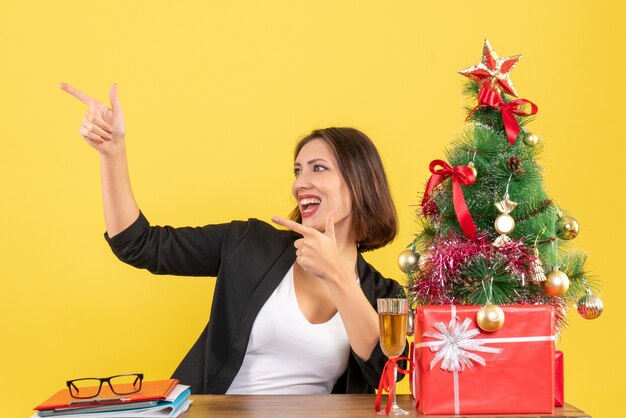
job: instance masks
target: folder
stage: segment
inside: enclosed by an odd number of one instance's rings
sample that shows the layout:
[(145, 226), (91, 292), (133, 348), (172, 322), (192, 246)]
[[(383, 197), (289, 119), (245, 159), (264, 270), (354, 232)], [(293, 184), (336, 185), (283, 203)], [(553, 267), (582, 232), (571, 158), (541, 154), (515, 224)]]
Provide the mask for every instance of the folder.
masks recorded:
[(112, 392), (110, 388), (107, 384), (103, 384), (100, 394), (96, 398), (90, 399), (77, 399), (71, 396), (68, 388), (59, 391), (47, 400), (33, 409), (39, 411), (67, 411), (77, 409), (85, 409), (107, 405), (130, 405), (134, 403), (143, 402), (165, 400), (168, 395), (178, 384), (178, 379), (167, 379), (169, 380), (151, 381), (144, 381), (142, 384), (142, 389), (138, 392), (126, 395), (118, 395)]

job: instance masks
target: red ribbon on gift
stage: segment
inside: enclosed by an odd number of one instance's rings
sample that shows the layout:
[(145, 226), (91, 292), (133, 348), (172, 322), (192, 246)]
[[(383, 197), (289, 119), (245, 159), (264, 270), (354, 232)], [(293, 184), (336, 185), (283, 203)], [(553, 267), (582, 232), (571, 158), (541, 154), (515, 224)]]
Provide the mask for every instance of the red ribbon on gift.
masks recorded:
[[(413, 369), (413, 362), (405, 356), (401, 356), (394, 358), (390, 358), (384, 366), (378, 389), (375, 402), (375, 410), (380, 412), (380, 407), (383, 391), (387, 391), (389, 395), (385, 411), (386, 415), (389, 415), (395, 395), (395, 379), (396, 375), (394, 372), (395, 370), (403, 374), (409, 374)], [(397, 361), (407, 360), (409, 368), (403, 369), (397, 365)]]
[[(452, 176), (452, 187), (453, 201), (456, 215), (460, 225), (466, 236), (472, 239), (476, 237), (476, 226), (466, 204), (461, 185), (471, 185), (475, 183), (476, 178), (472, 169), (467, 166), (458, 166), (452, 167), (446, 162), (442, 160), (433, 160), (430, 164), (429, 168), (432, 174), (427, 185), (421, 205), (424, 213), (427, 205), (430, 200), (430, 195), (433, 189), (447, 178)], [(437, 166), (443, 167), (437, 170)]]
[[(466, 119), (469, 119), (473, 112), (482, 107), (492, 107), (501, 113), (506, 133), (510, 144), (513, 145), (520, 131), (520, 127), (518, 122), (514, 115), (523, 116), (535, 115), (539, 108), (533, 103), (525, 99), (517, 99), (506, 103), (499, 92), (484, 83), (479, 90), (478, 99), (479, 104), (473, 108)], [(527, 113), (519, 108), (522, 104), (529, 104), (531, 107), (531, 112)]]

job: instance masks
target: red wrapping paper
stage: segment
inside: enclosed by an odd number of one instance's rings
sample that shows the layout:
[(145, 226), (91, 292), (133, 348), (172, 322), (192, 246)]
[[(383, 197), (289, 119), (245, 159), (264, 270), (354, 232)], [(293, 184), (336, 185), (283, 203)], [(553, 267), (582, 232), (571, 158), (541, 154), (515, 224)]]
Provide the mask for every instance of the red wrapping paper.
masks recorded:
[(564, 363), (563, 352), (559, 351), (555, 351), (555, 407), (560, 407), (564, 406)]
[[(552, 306), (538, 305), (518, 305), (502, 306), (505, 316), (504, 326), (498, 331), (491, 333), (482, 332), (471, 339), (479, 340), (495, 340), (492, 344), (488, 341), (483, 346), (503, 349), (501, 353), (471, 352), (484, 358), (485, 366), (473, 362), (473, 366), (457, 372), (457, 403), (455, 397), (454, 373), (440, 368), (441, 360), (431, 369), (431, 362), (437, 354), (428, 347), (420, 347), (420, 343), (433, 342), (437, 339), (422, 336), (425, 331), (437, 332), (433, 325), (439, 321), (448, 327), (451, 320), (452, 307), (448, 305), (417, 307), (415, 322), (415, 341), (413, 355), (415, 366), (411, 382), (412, 393), (416, 399), (416, 406), (423, 414), (476, 414), (553, 413), (555, 400), (554, 314)], [(468, 331), (477, 327), (476, 315), (481, 306), (454, 306), (459, 325), (468, 317), (471, 321)], [(525, 339), (534, 338), (542, 341), (496, 342), (495, 338)]]

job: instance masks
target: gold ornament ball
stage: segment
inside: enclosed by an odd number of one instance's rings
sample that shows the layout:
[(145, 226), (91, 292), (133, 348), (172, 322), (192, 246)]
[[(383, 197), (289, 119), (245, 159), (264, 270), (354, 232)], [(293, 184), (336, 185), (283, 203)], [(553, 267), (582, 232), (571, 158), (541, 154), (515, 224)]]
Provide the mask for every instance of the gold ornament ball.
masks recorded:
[(536, 145), (539, 141), (539, 137), (535, 134), (528, 132), (524, 135), (524, 136), (523, 140), (526, 145), (531, 147)]
[(407, 274), (411, 273), (417, 268), (419, 260), (419, 255), (415, 252), (409, 249), (406, 249), (399, 254), (398, 261), (398, 265), (401, 271)]
[(504, 324), (505, 316), (503, 310), (499, 306), (495, 305), (485, 305), (478, 311), (476, 320), (479, 327), (484, 331), (489, 332), (493, 332), (499, 330)]
[(478, 174), (477, 170), (473, 161), (467, 164), (467, 168), (468, 166), (472, 171), (475, 178), (476, 178)]
[(506, 235), (513, 231), (515, 224), (514, 219), (510, 215), (506, 214), (500, 214), (496, 219), (494, 223), (495, 230), (500, 234)]
[(581, 317), (589, 320), (597, 318), (602, 314), (603, 310), (603, 303), (600, 297), (591, 294), (583, 297), (578, 301), (577, 306), (577, 310)]
[(566, 293), (569, 287), (570, 282), (568, 276), (563, 272), (557, 269), (555, 269), (547, 274), (546, 279), (544, 283), (544, 288), (546, 293), (551, 296), (561, 296)]
[(575, 218), (567, 215), (560, 218), (557, 224), (557, 236), (561, 239), (565, 240), (569, 240), (573, 239), (578, 235), (579, 231), (579, 225)]

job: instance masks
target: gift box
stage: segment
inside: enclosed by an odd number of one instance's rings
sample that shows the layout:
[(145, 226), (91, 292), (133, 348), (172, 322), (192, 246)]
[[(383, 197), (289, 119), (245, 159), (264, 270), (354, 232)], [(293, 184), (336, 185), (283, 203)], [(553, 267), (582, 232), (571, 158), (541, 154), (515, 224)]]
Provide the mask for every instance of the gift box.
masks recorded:
[(557, 350), (555, 353), (555, 406), (560, 407), (564, 406), (564, 363), (563, 352)]
[(423, 414), (464, 414), (553, 413), (555, 400), (555, 343), (553, 307), (544, 305), (516, 305), (502, 306), (505, 316), (504, 326), (496, 332), (484, 332), (476, 325), (476, 315), (481, 306), (465, 306), (441, 305), (417, 307), (415, 317), (415, 339), (412, 353), (414, 364), (411, 388), (416, 401), (416, 406)]

